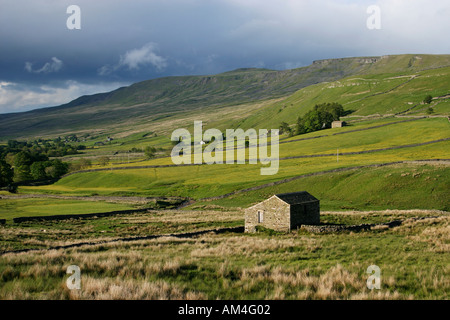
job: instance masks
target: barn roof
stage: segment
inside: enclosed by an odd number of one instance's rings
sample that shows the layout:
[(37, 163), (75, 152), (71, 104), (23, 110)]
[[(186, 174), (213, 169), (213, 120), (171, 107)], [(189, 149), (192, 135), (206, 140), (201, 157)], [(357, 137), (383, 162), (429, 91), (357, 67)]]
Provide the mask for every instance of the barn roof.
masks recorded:
[(298, 204), (306, 202), (315, 201), (319, 201), (313, 196), (305, 191), (302, 191), (298, 192), (278, 194), (274, 195), (286, 203), (293, 205), (294, 204)]

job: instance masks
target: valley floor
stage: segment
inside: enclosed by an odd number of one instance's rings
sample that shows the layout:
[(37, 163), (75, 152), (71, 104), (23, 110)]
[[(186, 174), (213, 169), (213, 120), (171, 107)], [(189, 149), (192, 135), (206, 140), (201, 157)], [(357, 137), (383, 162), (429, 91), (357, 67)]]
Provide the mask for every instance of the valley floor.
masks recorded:
[[(447, 299), (450, 288), (449, 250), (450, 216), (445, 212), (423, 210), (348, 212), (322, 212), (322, 222), (335, 224), (376, 223), (403, 220), (401, 225), (391, 228), (374, 228), (366, 231), (314, 234), (301, 230), (286, 234), (267, 231), (253, 234), (230, 232), (217, 234), (213, 232), (182, 238), (167, 235), (243, 225), (241, 211), (185, 211), (168, 210), (110, 217), (19, 223), (0, 226), (2, 250), (38, 249), (33, 251), (3, 253), (0, 257), (0, 299)], [(66, 285), (68, 265), (78, 265), (81, 271), (81, 290), (69, 290)], [(369, 290), (365, 284), (369, 275), (365, 272), (371, 264), (381, 268), (381, 289)], [(166, 235), (154, 239), (137, 239), (133, 241), (116, 241), (121, 237), (136, 237), (151, 235)], [(92, 240), (90, 245), (60, 249), (50, 249), (56, 246), (78, 243)]]

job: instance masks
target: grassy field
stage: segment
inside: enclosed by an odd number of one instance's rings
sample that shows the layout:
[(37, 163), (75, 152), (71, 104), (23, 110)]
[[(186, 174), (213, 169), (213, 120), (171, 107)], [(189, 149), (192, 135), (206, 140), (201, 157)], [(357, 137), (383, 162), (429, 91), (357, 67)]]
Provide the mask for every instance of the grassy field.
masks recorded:
[[(446, 118), (431, 118), (419, 119), (409, 118), (405, 119), (393, 118), (386, 119), (370, 120), (357, 123), (347, 126), (341, 128), (329, 129), (292, 137), (281, 136), (279, 148), (280, 158), (294, 156), (336, 153), (337, 149), (341, 152), (355, 152), (378, 149), (431, 141), (449, 137), (450, 128), (450, 124)], [(163, 165), (174, 164), (169, 156), (160, 158), (132, 163), (133, 166)], [(126, 155), (121, 155), (123, 164), (115, 164), (114, 167), (124, 167), (131, 165), (127, 163)], [(224, 152), (218, 150), (215, 154), (220, 158), (221, 154), (225, 162), (225, 157)], [(246, 159), (248, 159), (249, 150), (247, 147), (246, 152)], [(191, 162), (194, 163), (194, 155), (191, 155)], [(169, 151), (174, 146), (167, 147)], [(413, 121), (400, 122), (405, 120), (411, 120)], [(387, 125), (383, 127), (376, 127), (381, 125)], [(355, 130), (360, 130), (362, 131), (351, 132)], [(193, 132), (192, 127), (189, 132)], [(109, 165), (104, 168), (110, 168)], [(270, 138), (268, 142), (270, 146)]]
[(21, 199), (2, 199), (0, 202), (0, 219), (10, 219), (18, 217), (46, 216), (53, 215), (67, 215), (93, 213), (97, 213), (113, 211), (134, 209), (134, 206), (116, 203), (86, 201), (58, 199), (38, 198), (29, 198)]
[[(129, 242), (113, 242), (68, 249), (3, 254), (0, 258), (0, 299), (7, 299), (447, 299), (450, 288), (449, 249), (449, 217), (441, 213), (412, 211), (404, 212), (389, 211), (346, 214), (328, 211), (323, 217), (329, 221), (343, 223), (352, 223), (356, 221), (388, 221), (398, 218), (406, 219), (414, 217), (435, 216), (439, 217), (420, 220), (406, 220), (401, 226), (393, 228), (380, 228), (357, 233), (311, 234), (302, 231), (285, 234), (258, 233), (254, 234), (214, 234), (184, 239), (169, 237)], [(49, 246), (62, 242), (77, 241), (80, 231), (88, 238), (98, 232), (96, 224), (87, 223), (66, 231), (67, 225), (53, 224), (13, 227), (0, 227), (2, 238), (9, 237), (14, 233), (28, 232), (30, 244), (35, 238), (34, 246)], [(124, 217), (116, 217), (114, 222), (124, 231), (128, 222), (144, 233), (150, 225), (180, 223), (194, 229), (198, 221), (217, 221), (219, 213), (195, 212), (183, 212)], [(69, 265), (78, 265), (81, 271), (81, 290), (69, 290), (64, 283), (68, 277), (65, 271)], [(381, 289), (372, 291), (366, 289), (367, 267), (374, 264), (381, 268)], [(235, 212), (221, 212), (222, 223), (214, 222), (215, 226), (243, 223)], [(165, 231), (178, 229), (171, 226)], [(42, 233), (43, 227), (50, 232)]]
[(375, 210), (395, 208), (400, 209), (434, 209), (450, 211), (450, 166), (443, 164), (428, 165), (416, 164), (397, 165), (375, 168), (358, 169), (303, 178), (281, 184), (243, 193), (239, 193), (223, 199), (210, 201), (200, 201), (190, 207), (202, 209), (212, 206), (229, 207), (248, 207), (275, 194), (292, 192), (298, 190), (306, 190), (320, 199), (321, 210), (365, 210), (370, 209)]
[(119, 238), (136, 237), (207, 230), (215, 228), (231, 227), (243, 225), (243, 217), (241, 211), (228, 211), (224, 212), (210, 211), (161, 211), (149, 210), (143, 213), (120, 214), (107, 217), (92, 217), (80, 219), (68, 219), (56, 221), (31, 221), (16, 223), (7, 220), (7, 224), (0, 228), (0, 252), (15, 250), (48, 248), (60, 245), (66, 245), (83, 242), (96, 242), (109, 241)]
[[(287, 143), (280, 144), (280, 158), (313, 155), (334, 154), (331, 156), (280, 160), (278, 174), (271, 176), (260, 176), (261, 164), (230, 165), (226, 164), (188, 167), (173, 167), (141, 168), (80, 173), (74, 174), (64, 178), (52, 185), (36, 187), (20, 187), (19, 191), (25, 193), (65, 193), (77, 195), (91, 195), (96, 194), (115, 195), (179, 196), (197, 199), (215, 196), (284, 179), (298, 175), (341, 168), (397, 161), (427, 159), (449, 159), (450, 142), (446, 141), (413, 147), (380, 151), (379, 149), (427, 142), (449, 137), (450, 125), (445, 118), (430, 118), (394, 124), (362, 131), (348, 132), (352, 130), (363, 129), (390, 123), (395, 119), (361, 122), (353, 126), (322, 131), (282, 140)], [(170, 158), (161, 158), (132, 164), (134, 166), (164, 165), (173, 164)], [(359, 154), (344, 154), (350, 152), (371, 151), (375, 152)], [(317, 139), (294, 141), (299, 139), (312, 138), (320, 135), (325, 135)], [(117, 169), (129, 164), (113, 165)], [(335, 155), (338, 149), (341, 154), (338, 160)], [(342, 132), (348, 133), (335, 135)]]
[(397, 161), (423, 159), (442, 159), (448, 157), (449, 141), (424, 146), (357, 155), (340, 156), (338, 163), (335, 156), (315, 158), (295, 159), (281, 161), (278, 174), (273, 176), (260, 176), (260, 165), (206, 165), (191, 167), (177, 167), (105, 171), (82, 173), (75, 174), (62, 179), (53, 185), (36, 187), (21, 187), (19, 192), (37, 193), (41, 192), (74, 194), (134, 195), (159, 196), (157, 195), (190, 197), (196, 199), (221, 195), (237, 190), (252, 187), (298, 175), (341, 168)]

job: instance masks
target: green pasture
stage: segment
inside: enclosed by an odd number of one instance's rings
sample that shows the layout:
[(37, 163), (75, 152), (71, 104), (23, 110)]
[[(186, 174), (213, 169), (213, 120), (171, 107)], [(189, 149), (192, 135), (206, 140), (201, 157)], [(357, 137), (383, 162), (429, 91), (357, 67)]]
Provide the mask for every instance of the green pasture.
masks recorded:
[(99, 202), (88, 201), (59, 199), (37, 198), (24, 198), (20, 199), (0, 199), (0, 219), (12, 219), (18, 217), (46, 216), (53, 215), (72, 215), (107, 212), (121, 210), (127, 210), (135, 208), (129, 205), (128, 205), (98, 201)]
[(367, 210), (402, 209), (433, 209), (450, 211), (450, 167), (441, 165), (416, 164), (411, 164), (359, 169), (308, 177), (273, 186), (266, 187), (258, 190), (241, 193), (220, 200), (196, 202), (191, 208), (201, 209), (212, 206), (245, 208), (264, 200), (275, 194), (307, 190), (320, 200), (321, 210)]
[[(279, 150), (280, 158), (303, 155), (322, 154), (335, 154), (339, 148), (339, 153), (364, 151), (426, 142), (450, 137), (450, 122), (445, 118), (428, 118), (393, 124), (377, 128), (371, 128), (377, 126), (405, 120), (401, 118), (390, 118), (380, 120), (363, 122), (347, 127), (323, 130), (315, 132), (288, 138), (281, 136), (280, 139)], [(130, 164), (134, 166), (165, 165), (173, 165), (171, 157), (163, 157), (155, 159), (142, 161)], [(116, 167), (124, 167), (131, 166), (127, 162), (113, 166)], [(225, 160), (224, 151), (218, 151), (214, 154), (220, 157), (221, 154)], [(270, 145), (271, 142), (268, 138), (268, 147), (269, 155), (271, 150)], [(369, 128), (369, 130), (350, 132), (349, 131)], [(192, 149), (191, 162), (194, 163), (193, 147)], [(246, 159), (248, 159), (249, 148), (246, 149)], [(305, 139), (307, 140), (295, 141), (300, 139)], [(226, 147), (225, 141), (222, 147)], [(345, 132), (345, 134), (335, 134)], [(308, 138), (320, 137), (313, 139)]]
[(19, 191), (26, 193), (57, 193), (80, 194), (127, 195), (137, 194), (151, 196), (161, 195), (190, 197), (196, 199), (215, 196), (303, 174), (349, 167), (407, 160), (448, 158), (448, 151), (450, 147), (450, 141), (446, 141), (422, 146), (355, 155), (334, 156), (285, 160), (280, 161), (278, 174), (272, 175), (260, 175), (261, 164), (231, 164), (167, 167), (120, 170), (109, 170), (94, 172), (77, 173), (66, 177), (52, 185), (35, 187), (20, 187)]
[[(350, 111), (354, 115), (364, 116), (377, 114), (384, 115), (400, 113), (422, 102), (425, 96), (429, 94), (435, 97), (449, 94), (450, 72), (450, 67), (434, 69), (415, 73), (398, 73), (352, 76), (333, 82), (325, 82), (303, 88), (285, 99), (260, 110), (241, 122), (242, 127), (277, 127), (283, 121), (293, 125), (298, 116), (302, 116), (316, 105), (325, 102), (338, 102), (342, 104), (345, 110)], [(435, 110), (439, 113), (448, 115), (450, 110), (444, 106)], [(413, 109), (410, 113), (417, 113), (426, 114), (424, 109), (420, 106)]]

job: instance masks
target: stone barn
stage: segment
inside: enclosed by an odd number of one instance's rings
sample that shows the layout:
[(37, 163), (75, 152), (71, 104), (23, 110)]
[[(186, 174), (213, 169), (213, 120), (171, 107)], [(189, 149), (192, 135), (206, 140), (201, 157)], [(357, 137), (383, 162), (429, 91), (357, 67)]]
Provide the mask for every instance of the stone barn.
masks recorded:
[(303, 224), (313, 225), (320, 223), (320, 207), (319, 200), (304, 190), (300, 192), (288, 193), (274, 195), (268, 199), (253, 206), (245, 209), (245, 232), (256, 232), (256, 226), (260, 226), (278, 231), (289, 232)]
[(331, 125), (332, 128), (337, 128), (345, 126), (347, 124), (343, 121), (333, 121)]

